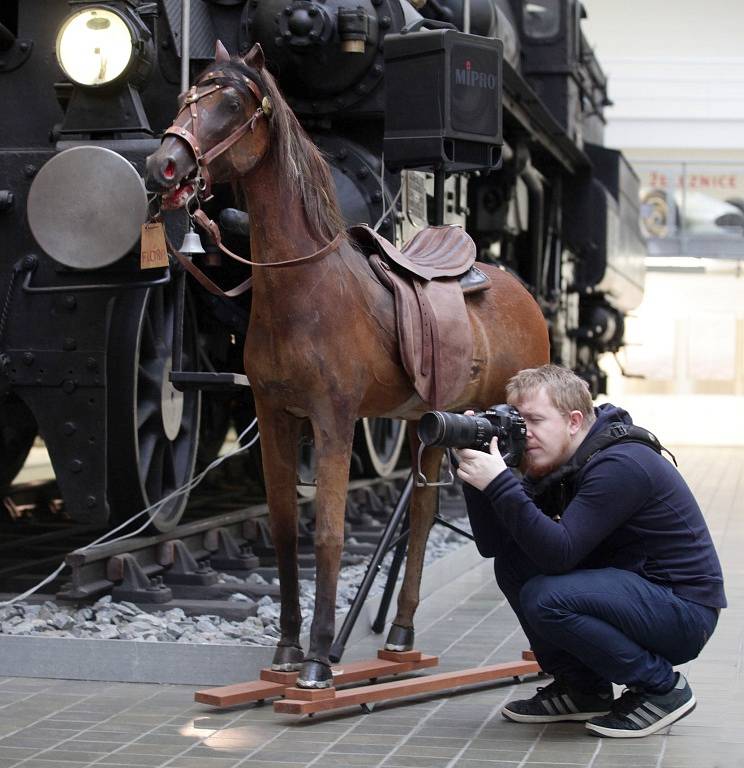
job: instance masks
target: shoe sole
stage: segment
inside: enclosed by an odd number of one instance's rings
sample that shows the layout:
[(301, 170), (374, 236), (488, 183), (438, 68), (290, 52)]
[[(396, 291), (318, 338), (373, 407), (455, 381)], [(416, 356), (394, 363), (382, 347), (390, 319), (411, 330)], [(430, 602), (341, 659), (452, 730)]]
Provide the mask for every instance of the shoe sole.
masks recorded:
[(591, 723), (586, 723), (585, 727), (590, 732), (603, 737), (618, 738), (640, 738), (654, 733), (673, 724), (691, 713), (696, 708), (696, 701), (694, 695), (690, 700), (655, 723), (644, 729), (634, 730), (625, 730), (609, 728)]
[(594, 717), (598, 717), (609, 713), (609, 710), (594, 712), (570, 713), (559, 715), (529, 715), (502, 709), (501, 713), (504, 718), (513, 722), (532, 723), (575, 722), (584, 722)]

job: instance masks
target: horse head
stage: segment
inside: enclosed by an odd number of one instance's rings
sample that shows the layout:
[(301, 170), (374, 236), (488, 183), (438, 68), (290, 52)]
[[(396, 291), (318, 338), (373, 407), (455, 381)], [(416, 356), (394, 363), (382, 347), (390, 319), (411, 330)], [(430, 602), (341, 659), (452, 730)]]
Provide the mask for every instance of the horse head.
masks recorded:
[(201, 74), (191, 89), (180, 97), (178, 116), (165, 132), (160, 148), (147, 158), (146, 181), (148, 189), (174, 196), (188, 187), (207, 198), (212, 183), (225, 182), (247, 174), (260, 163), (269, 150), (272, 103), (264, 74), (264, 57), (260, 46), (256, 43), (244, 58), (232, 57), (218, 40), (214, 63)]

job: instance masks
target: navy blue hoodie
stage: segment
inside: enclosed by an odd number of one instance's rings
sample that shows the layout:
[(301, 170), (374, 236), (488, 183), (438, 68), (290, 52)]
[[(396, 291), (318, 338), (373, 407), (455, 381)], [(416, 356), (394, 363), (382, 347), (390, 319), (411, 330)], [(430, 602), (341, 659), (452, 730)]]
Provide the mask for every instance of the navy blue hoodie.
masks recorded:
[[(699, 507), (687, 485), (672, 463), (645, 444), (627, 442), (614, 444), (597, 453), (576, 476), (574, 484), (569, 490), (570, 500), (558, 520), (550, 518), (550, 494), (532, 499), (512, 472), (503, 472), (481, 492), (466, 483), (464, 489), (474, 535), (480, 552), (487, 557), (508, 556), (508, 551), (516, 545), (545, 574), (560, 574), (579, 569), (613, 567), (635, 572), (652, 582), (668, 586), (679, 596), (705, 606), (722, 608), (726, 606), (721, 567), (708, 529)], [(585, 440), (611, 422), (633, 423), (626, 412), (609, 404), (594, 408), (597, 418)], [(560, 488), (552, 487), (553, 499)]]

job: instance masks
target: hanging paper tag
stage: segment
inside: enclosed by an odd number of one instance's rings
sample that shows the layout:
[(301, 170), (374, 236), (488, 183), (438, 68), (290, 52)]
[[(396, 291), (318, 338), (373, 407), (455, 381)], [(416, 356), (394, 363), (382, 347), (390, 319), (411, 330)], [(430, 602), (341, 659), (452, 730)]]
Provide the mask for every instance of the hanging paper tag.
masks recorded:
[(161, 267), (167, 267), (169, 262), (166, 247), (164, 230), (162, 222), (150, 222), (142, 225), (141, 230), (141, 258), (140, 265), (141, 269), (145, 269)]

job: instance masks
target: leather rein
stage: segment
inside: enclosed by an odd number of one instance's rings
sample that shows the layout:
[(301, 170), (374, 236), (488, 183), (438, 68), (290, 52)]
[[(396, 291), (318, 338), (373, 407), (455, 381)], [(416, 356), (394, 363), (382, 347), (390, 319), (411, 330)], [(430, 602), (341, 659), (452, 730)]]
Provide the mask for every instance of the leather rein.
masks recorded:
[[(208, 167), (211, 162), (223, 154), (247, 134), (253, 131), (257, 120), (261, 118), (270, 119), (273, 109), (270, 98), (263, 94), (257, 81), (243, 74), (243, 79), (259, 105), (250, 118), (238, 127), (227, 137), (206, 152), (202, 152), (198, 137), (198, 113), (197, 104), (199, 100), (222, 89), (222, 85), (214, 81), (219, 77), (225, 77), (224, 72), (217, 70), (208, 73), (202, 77), (200, 83), (191, 87), (186, 96), (173, 124), (165, 130), (163, 136), (174, 135), (189, 146), (197, 166), (196, 185), (197, 200), (210, 198), (212, 182)], [(232, 259), (253, 267), (288, 267), (319, 260), (335, 248), (342, 237), (342, 233), (317, 251), (299, 258), (267, 263), (256, 262), (239, 256), (224, 246), (219, 226), (198, 207), (191, 216), (210, 236), (217, 247)], [(166, 243), (169, 251), (192, 276), (210, 293), (230, 298), (240, 295), (251, 288), (252, 277), (227, 292), (222, 290), (185, 256), (178, 251), (166, 236)], [(183, 112), (189, 110), (190, 131), (176, 122)], [(211, 85), (204, 89), (202, 83), (211, 81)]]

